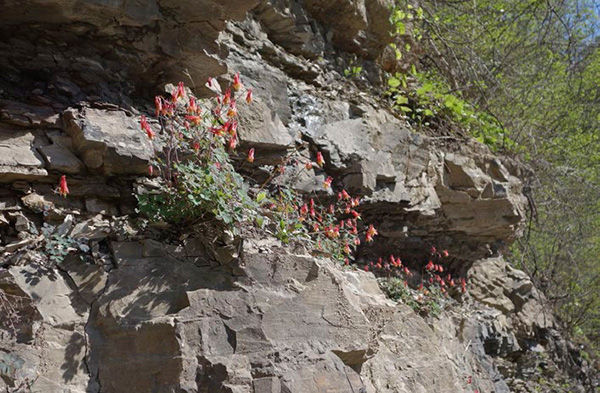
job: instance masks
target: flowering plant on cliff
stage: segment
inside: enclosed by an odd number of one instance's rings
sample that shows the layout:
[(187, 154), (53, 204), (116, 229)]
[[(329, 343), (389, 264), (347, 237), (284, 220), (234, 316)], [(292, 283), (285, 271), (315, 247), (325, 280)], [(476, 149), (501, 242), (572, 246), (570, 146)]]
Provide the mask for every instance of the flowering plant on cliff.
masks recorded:
[[(139, 211), (154, 221), (160, 221), (181, 225), (216, 219), (229, 226), (251, 219), (258, 208), (248, 193), (248, 187), (232, 165), (228, 152), (236, 149), (238, 142), (237, 103), (250, 93), (244, 91), (238, 76), (231, 87), (223, 92), (215, 79), (209, 79), (206, 86), (215, 92), (215, 98), (201, 101), (187, 91), (182, 82), (175, 87), (169, 97), (156, 96), (154, 101), (156, 120), (153, 124), (143, 115), (140, 121), (140, 128), (154, 144), (156, 154), (149, 171), (149, 176), (157, 176), (155, 188), (138, 195)], [(162, 138), (155, 138), (157, 134)]]
[[(260, 166), (260, 157), (252, 146), (247, 151), (235, 154), (239, 144), (238, 131), (238, 104), (247, 105), (253, 102), (252, 91), (245, 88), (237, 73), (230, 87), (223, 91), (215, 79), (209, 78), (206, 86), (215, 93), (214, 98), (199, 100), (182, 83), (174, 87), (169, 97), (157, 96), (154, 101), (156, 119), (144, 116), (140, 117), (140, 130), (155, 146), (155, 157), (148, 169), (148, 175), (152, 180), (138, 196), (138, 210), (152, 221), (167, 223), (181, 228), (201, 222), (219, 221), (235, 231), (241, 223), (253, 224), (286, 243), (294, 239), (303, 241), (315, 251), (349, 265), (355, 258), (355, 252), (360, 245), (372, 243), (379, 233), (373, 224), (363, 224), (360, 210), (361, 198), (350, 195), (345, 189), (339, 189), (334, 178), (325, 173), (320, 189), (305, 194), (293, 189), (285, 175), (287, 170), (294, 171), (296, 176), (305, 171), (325, 171), (328, 165), (323, 153), (319, 151), (303, 154), (298, 148), (289, 150), (287, 155), (280, 158), (279, 164), (260, 167), (268, 178), (260, 183), (250, 176), (246, 182), (239, 171), (248, 166), (255, 168)], [(434, 294), (446, 295), (448, 288), (457, 285), (451, 277), (443, 277), (444, 268), (441, 260), (449, 255), (445, 251), (439, 253), (433, 248), (432, 255), (437, 263), (422, 264), (420, 295), (414, 300), (421, 305)], [(406, 288), (415, 274), (397, 258), (391, 256), (389, 261), (367, 262), (363, 269), (398, 280)], [(232, 158), (234, 154), (238, 157), (238, 169), (234, 167)]]
[[(285, 184), (274, 185), (274, 180), (284, 175), (287, 166), (297, 165), (301, 171), (325, 167), (325, 158), (321, 152), (316, 152), (315, 161), (301, 159), (298, 151), (294, 150), (272, 169), (272, 173), (260, 187), (251, 189), (234, 167), (230, 156), (238, 146), (238, 103), (252, 104), (253, 98), (252, 91), (244, 87), (240, 77), (236, 74), (231, 85), (224, 92), (216, 79), (209, 78), (206, 86), (216, 94), (212, 99), (197, 100), (181, 82), (168, 97), (157, 96), (154, 101), (156, 121), (141, 115), (140, 130), (154, 143), (156, 155), (147, 173), (157, 181), (154, 188), (138, 195), (139, 211), (153, 221), (184, 225), (216, 219), (233, 228), (241, 222), (255, 222), (260, 227), (285, 242), (295, 239), (307, 240), (313, 248), (339, 260), (349, 262), (352, 253), (360, 243), (362, 235), (367, 243), (378, 233), (372, 225), (363, 233), (359, 226), (360, 214), (356, 211), (361, 201), (342, 190), (332, 202), (326, 196), (322, 202), (317, 195), (302, 195)], [(330, 195), (334, 179), (327, 175), (322, 185), (324, 193)], [(255, 160), (256, 148), (249, 148), (244, 162), (252, 165)]]

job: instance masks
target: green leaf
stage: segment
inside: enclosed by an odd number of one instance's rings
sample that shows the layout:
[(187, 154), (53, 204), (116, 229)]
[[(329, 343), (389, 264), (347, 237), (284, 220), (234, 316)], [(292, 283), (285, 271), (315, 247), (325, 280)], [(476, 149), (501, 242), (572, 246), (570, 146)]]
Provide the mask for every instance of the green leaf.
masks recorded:
[(263, 192), (258, 193), (256, 197), (256, 202), (259, 203), (264, 200), (267, 196), (266, 192), (262, 191)]
[(395, 77), (390, 77), (388, 80), (388, 85), (393, 88), (394, 88), (398, 87), (401, 83), (399, 79)]

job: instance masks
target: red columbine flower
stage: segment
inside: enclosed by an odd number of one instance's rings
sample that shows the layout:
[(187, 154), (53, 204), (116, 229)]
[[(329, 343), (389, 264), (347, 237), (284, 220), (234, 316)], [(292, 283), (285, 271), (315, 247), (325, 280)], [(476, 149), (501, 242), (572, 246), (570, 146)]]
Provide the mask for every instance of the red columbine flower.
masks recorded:
[(367, 242), (368, 242), (372, 241), (372, 237), (378, 234), (377, 230), (376, 230), (372, 224), (368, 226), (367, 233)]
[(353, 216), (355, 218), (360, 218), (360, 214), (354, 210), (351, 210), (350, 212)]
[(326, 178), (327, 179), (323, 182), (323, 186), (326, 190), (327, 189), (330, 187), (333, 180), (334, 179), (330, 176)]
[(346, 254), (350, 254), (351, 252), (351, 251), (350, 247), (348, 243), (346, 243), (344, 247), (344, 251)]
[(323, 167), (324, 163), (324, 159), (323, 156), (321, 152), (317, 152), (317, 156), (316, 160), (317, 164), (319, 167)]
[(153, 176), (153, 167), (154, 166), (150, 165), (148, 167), (148, 172), (149, 176)]
[(431, 248), (431, 254), (435, 254), (437, 251), (435, 247), (433, 245)]
[(308, 170), (312, 169), (313, 165), (312, 162), (308, 161), (310, 162), (308, 162), (305, 164), (305, 168)]
[(253, 98), (253, 94), (252, 89), (248, 89), (246, 96), (246, 101), (249, 105), (252, 102)]
[(242, 84), (240, 80), (239, 72), (234, 75), (234, 78), (232, 86), (235, 91), (239, 91), (242, 87)]
[(330, 204), (328, 210), (328, 211), (330, 214), (334, 214), (335, 210), (335, 208), (333, 204)]
[(347, 193), (345, 189), (343, 189), (341, 193), (341, 196), (345, 199), (350, 199), (350, 195)]
[(448, 250), (444, 250), (443, 249), (442, 254), (444, 257), (448, 257), (449, 255), (449, 254)]
[(236, 148), (237, 144), (237, 139), (236, 135), (232, 135), (229, 140), (229, 148), (233, 150), (234, 149)]
[(193, 149), (196, 153), (200, 150), (200, 146), (199, 142), (195, 141), (194, 143), (193, 141)]
[(146, 132), (149, 139), (153, 139), (155, 135), (148, 123), (146, 118), (143, 114), (140, 119), (140, 121), (141, 129), (145, 131)]
[(230, 124), (229, 129), (230, 134), (234, 134), (237, 132), (238, 122), (236, 120), (232, 120)]
[(425, 269), (429, 271), (433, 270), (435, 266), (432, 261), (429, 261), (425, 268)]
[(142, 130), (145, 130), (148, 126), (147, 119), (145, 115), (142, 115), (140, 118), (140, 125)]
[(155, 104), (156, 114), (157, 117), (162, 114), (163, 114), (163, 110), (162, 97), (158, 96), (155, 96), (155, 101), (154, 99)]
[(305, 204), (301, 206), (300, 211), (300, 215), (302, 216), (306, 216), (304, 215), (308, 214), (308, 208), (307, 204)]
[(256, 149), (252, 148), (248, 151), (247, 161), (250, 163), (253, 163), (255, 158), (254, 156), (255, 150)]
[(369, 266), (367, 265), (364, 266), (364, 271), (367, 272), (369, 271)]
[(227, 116), (230, 117), (234, 117), (237, 115), (237, 111), (236, 104), (235, 100), (232, 100), (230, 104), (227, 112)]
[(195, 97), (191, 96), (189, 99), (189, 103), (187, 109), (187, 111), (191, 114), (197, 113), (198, 112), (198, 108), (197, 106)]
[(178, 99), (183, 97), (185, 95), (185, 91), (183, 82), (179, 82), (179, 83), (176, 89), (173, 90), (171, 94), (172, 98), (172, 102), (174, 102), (175, 103)]
[(201, 116), (193, 115), (187, 115), (186, 114), (185, 119), (189, 120), (192, 124), (196, 126), (200, 124), (202, 122), (202, 118)]
[(224, 105), (228, 105), (230, 103), (231, 99), (231, 92), (228, 88), (224, 95), (222, 99), (223, 106)]
[(60, 179), (59, 186), (59, 194), (65, 197), (69, 194), (69, 190), (67, 184), (66, 175), (62, 175)]

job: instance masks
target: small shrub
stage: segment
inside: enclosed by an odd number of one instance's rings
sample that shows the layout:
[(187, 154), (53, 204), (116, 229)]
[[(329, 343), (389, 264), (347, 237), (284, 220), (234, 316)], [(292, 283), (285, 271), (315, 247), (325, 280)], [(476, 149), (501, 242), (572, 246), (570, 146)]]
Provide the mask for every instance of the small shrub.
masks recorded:
[[(138, 194), (138, 211), (152, 221), (163, 222), (182, 228), (201, 221), (218, 220), (233, 230), (242, 223), (253, 223), (286, 243), (296, 239), (308, 242), (316, 249), (348, 264), (352, 252), (361, 242), (359, 236), (364, 232), (366, 241), (371, 241), (377, 231), (372, 227), (359, 229), (360, 214), (356, 210), (360, 204), (359, 198), (353, 198), (344, 190), (340, 191), (336, 202), (321, 204), (316, 195), (309, 197), (299, 194), (284, 184), (274, 185), (274, 180), (283, 174), (287, 165), (301, 165), (301, 170), (324, 167), (325, 161), (322, 154), (317, 151), (315, 162), (302, 157), (295, 151), (283, 158), (281, 164), (272, 168), (272, 175), (257, 189), (252, 190), (233, 166), (229, 153), (237, 148), (237, 102), (245, 96), (245, 102), (250, 103), (252, 99), (251, 91), (244, 88), (237, 74), (233, 83), (224, 93), (213, 78), (206, 85), (217, 94), (214, 98), (207, 100), (198, 100), (180, 83), (168, 98), (155, 97), (156, 112), (161, 138), (155, 138), (157, 133), (144, 115), (140, 120), (140, 127), (154, 143), (156, 155), (149, 169), (149, 175), (157, 175), (158, 184), (154, 189)], [(323, 184), (325, 191), (332, 187), (333, 178), (327, 177)], [(256, 152), (251, 148), (247, 156), (247, 162), (254, 162)]]
[(456, 281), (449, 273), (443, 274), (446, 269), (443, 267), (445, 260), (449, 255), (447, 251), (438, 252), (436, 248), (432, 247), (428, 263), (423, 265), (419, 274), (405, 266), (400, 258), (390, 255), (389, 260), (384, 261), (380, 258), (376, 263), (370, 262), (364, 265), (365, 271), (372, 271), (381, 276), (378, 280), (380, 286), (384, 293), (393, 300), (404, 303), (418, 312), (427, 314), (435, 317), (439, 315), (449, 295), (449, 291), (466, 292), (466, 280), (462, 278)]
[[(249, 103), (252, 98), (251, 90), (244, 89), (237, 74), (233, 84), (223, 93), (216, 80), (210, 78), (207, 86), (219, 94), (213, 99), (201, 101), (185, 91), (183, 84), (179, 84), (170, 97), (164, 98), (159, 96), (155, 98), (156, 114), (162, 137), (161, 142), (155, 142), (156, 157), (149, 169), (150, 175), (158, 174), (158, 188), (138, 195), (138, 211), (153, 221), (161, 221), (180, 226), (185, 226), (200, 221), (208, 221), (215, 219), (235, 230), (235, 225), (253, 219), (257, 210), (257, 203), (248, 195), (248, 186), (234, 168), (227, 150), (233, 151), (238, 143), (237, 126), (237, 104), (244, 95)], [(155, 131), (143, 115), (139, 123), (150, 139), (154, 140)]]

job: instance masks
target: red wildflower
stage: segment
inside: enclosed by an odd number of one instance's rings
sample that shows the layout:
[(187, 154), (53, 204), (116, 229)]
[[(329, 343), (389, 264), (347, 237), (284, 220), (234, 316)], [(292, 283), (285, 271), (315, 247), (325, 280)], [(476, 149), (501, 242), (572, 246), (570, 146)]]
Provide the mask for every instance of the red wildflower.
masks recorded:
[(246, 96), (246, 101), (249, 105), (252, 102), (253, 98), (253, 94), (252, 89), (248, 89)]
[(317, 152), (317, 156), (316, 160), (317, 164), (319, 167), (323, 167), (324, 163), (324, 159), (323, 156), (321, 152)]
[(187, 111), (191, 114), (197, 113), (198, 112), (198, 108), (197, 106), (195, 97), (191, 96), (189, 99), (189, 103), (187, 109)]
[(234, 117), (237, 115), (237, 111), (236, 104), (235, 100), (232, 100), (230, 104), (227, 112), (227, 116), (230, 117)]
[(60, 179), (59, 186), (59, 194), (65, 197), (69, 194), (69, 190), (67, 184), (66, 175), (62, 175)]
[(345, 189), (343, 191), (342, 189), (341, 196), (345, 199), (350, 199), (350, 195), (347, 193)]
[(150, 165), (148, 167), (148, 172), (149, 176), (153, 176), (153, 167), (154, 166)]
[(202, 120), (201, 116), (193, 115), (187, 115), (186, 114), (185, 119), (189, 120), (192, 124), (196, 126), (200, 124)]
[(228, 105), (231, 101), (231, 91), (228, 89), (225, 93), (222, 99), (222, 101), (223, 105)]
[(433, 245), (431, 248), (431, 254), (435, 254), (437, 251), (435, 247)]
[(250, 163), (253, 163), (255, 158), (254, 157), (255, 150), (256, 149), (252, 148), (248, 151), (247, 161)]
[(366, 235), (366, 240), (367, 242), (371, 242), (373, 237), (374, 236), (378, 234), (377, 230), (376, 230), (372, 224), (368, 227)]
[(183, 82), (179, 82), (177, 88), (172, 91), (172, 101), (175, 102), (180, 98), (181, 98), (185, 95), (185, 91)]
[(308, 170), (312, 169), (313, 165), (312, 162), (308, 161), (310, 162), (308, 162), (305, 164), (305, 168)]
[(153, 139), (155, 135), (148, 123), (146, 118), (143, 114), (140, 119), (140, 123), (142, 130), (144, 130), (146, 132), (149, 139)]
[(156, 116), (163, 114), (163, 101), (162, 97), (158, 96), (155, 96), (155, 98), (154, 103), (155, 101)]
[(323, 183), (323, 187), (326, 189), (328, 189), (330, 187), (333, 180), (333, 179), (330, 175)]
[(444, 250), (443, 249), (442, 254), (444, 257), (448, 257), (449, 255), (449, 254), (448, 250)]
[(435, 266), (432, 261), (429, 261), (425, 268), (426, 270), (430, 271), (435, 269)]
[(237, 145), (237, 139), (236, 135), (232, 135), (229, 140), (229, 142), (228, 144), (230, 149), (235, 149)]
[(364, 266), (364, 271), (367, 272), (369, 271), (369, 266), (367, 265)]
[(300, 209), (300, 215), (303, 216), (307, 214), (308, 212), (308, 208), (307, 204), (304, 204)]
[(240, 80), (239, 72), (234, 75), (234, 78), (232, 86), (235, 91), (239, 91), (242, 87), (242, 84)]

